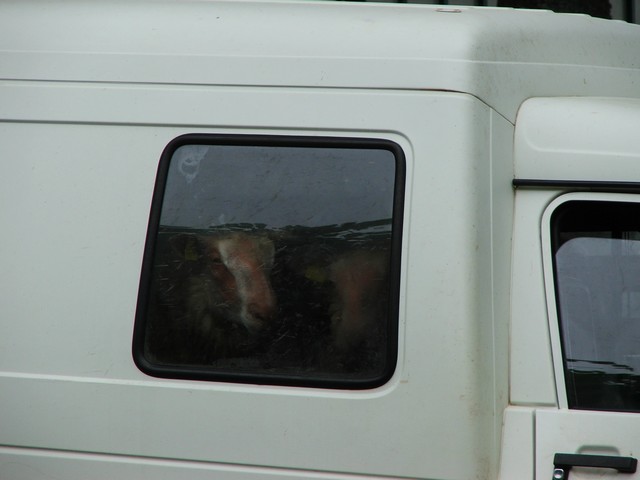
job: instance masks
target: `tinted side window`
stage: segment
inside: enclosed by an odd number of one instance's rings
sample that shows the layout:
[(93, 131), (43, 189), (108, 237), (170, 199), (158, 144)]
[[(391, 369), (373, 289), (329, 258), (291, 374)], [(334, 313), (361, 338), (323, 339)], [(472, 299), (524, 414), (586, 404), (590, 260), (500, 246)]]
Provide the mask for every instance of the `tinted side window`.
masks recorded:
[(399, 147), (386, 141), (269, 137), (183, 136), (171, 143), (163, 153), (149, 228), (134, 338), (134, 357), (142, 370), (154, 376), (348, 388), (368, 388), (385, 382), (395, 369), (397, 345), (398, 259), (404, 162)]
[(560, 206), (552, 216), (553, 247), (556, 284), (568, 399), (570, 408), (628, 411), (640, 411), (640, 204), (611, 202), (571, 201)]

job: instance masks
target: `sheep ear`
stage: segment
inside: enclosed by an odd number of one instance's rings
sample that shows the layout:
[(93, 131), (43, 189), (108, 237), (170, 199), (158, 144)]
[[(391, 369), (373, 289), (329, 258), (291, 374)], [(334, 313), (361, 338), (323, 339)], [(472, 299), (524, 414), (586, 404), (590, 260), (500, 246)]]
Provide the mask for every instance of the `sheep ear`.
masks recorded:
[(174, 252), (182, 259), (188, 261), (197, 261), (201, 256), (201, 250), (200, 243), (196, 235), (192, 234), (178, 234), (170, 238), (169, 241)]

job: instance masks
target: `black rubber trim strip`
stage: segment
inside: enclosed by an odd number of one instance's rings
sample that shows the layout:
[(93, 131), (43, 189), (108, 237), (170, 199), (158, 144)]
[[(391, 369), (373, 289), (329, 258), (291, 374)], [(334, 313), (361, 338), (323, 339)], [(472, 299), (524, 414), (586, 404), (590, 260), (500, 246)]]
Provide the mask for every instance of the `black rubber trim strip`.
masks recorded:
[(607, 191), (640, 191), (640, 182), (614, 181), (594, 181), (572, 180), (520, 179), (515, 179), (511, 182), (514, 188), (562, 188), (585, 189)]

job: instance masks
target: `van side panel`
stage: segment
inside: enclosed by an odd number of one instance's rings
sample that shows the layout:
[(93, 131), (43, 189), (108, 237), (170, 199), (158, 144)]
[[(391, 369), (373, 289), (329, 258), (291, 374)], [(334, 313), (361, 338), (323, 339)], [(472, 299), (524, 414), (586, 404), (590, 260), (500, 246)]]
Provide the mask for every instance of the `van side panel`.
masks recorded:
[[(38, 468), (50, 460), (71, 478), (82, 478), (82, 467), (65, 468), (78, 451), (91, 454), (79, 463), (127, 469), (155, 472), (164, 459), (174, 460), (170, 468), (213, 470), (223, 479), (233, 471), (241, 479), (263, 471), (253, 467), (447, 479), (491, 476), (497, 465), (496, 428), (503, 402), (506, 365), (492, 356), (493, 333), (501, 321), (492, 313), (504, 310), (506, 291), (492, 307), (491, 232), (492, 202), (489, 181), (501, 182), (499, 169), (490, 174), (491, 110), (476, 99), (461, 94), (323, 90), (155, 87), (8, 82), (0, 91), (3, 119), (0, 123), (0, 142), (9, 156), (0, 179), (0, 223), (13, 226), (3, 234), (0, 261), (5, 269), (1, 281), (0, 390), (0, 410), (12, 413), (2, 416), (0, 471), (10, 471), (15, 461)], [(183, 133), (267, 133), (382, 138), (398, 143), (408, 160), (405, 193), (398, 366), (390, 382), (379, 388), (362, 392), (153, 379), (138, 371), (131, 356), (131, 341), (143, 248), (158, 159), (167, 142)], [(506, 222), (506, 208), (496, 200), (494, 213)], [(116, 463), (102, 461), (106, 454)]]

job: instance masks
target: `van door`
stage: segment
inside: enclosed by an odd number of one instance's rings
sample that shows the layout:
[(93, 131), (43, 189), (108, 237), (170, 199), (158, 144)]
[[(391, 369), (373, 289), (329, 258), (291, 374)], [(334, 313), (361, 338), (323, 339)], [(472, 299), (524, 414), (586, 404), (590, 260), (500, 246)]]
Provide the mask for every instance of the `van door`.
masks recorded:
[(640, 291), (640, 200), (637, 195), (576, 193), (562, 196), (549, 205), (543, 217), (542, 236), (546, 290), (559, 409), (541, 409), (536, 412), (536, 479), (566, 479), (611, 478), (638, 479), (637, 459), (640, 454)]

